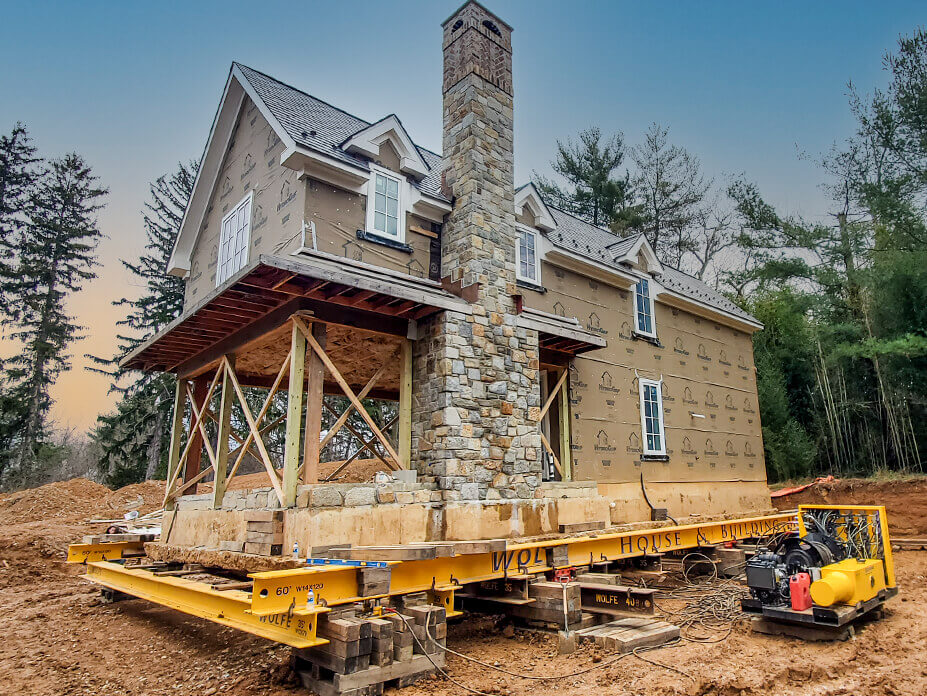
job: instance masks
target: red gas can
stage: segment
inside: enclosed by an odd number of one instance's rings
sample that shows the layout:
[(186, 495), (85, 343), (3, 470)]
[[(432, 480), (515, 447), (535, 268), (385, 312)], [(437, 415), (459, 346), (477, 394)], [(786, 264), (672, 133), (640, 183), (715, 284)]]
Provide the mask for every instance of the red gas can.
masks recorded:
[(798, 573), (790, 577), (789, 583), (791, 602), (791, 608), (796, 611), (803, 611), (812, 607), (812, 603), (810, 592), (811, 578), (809, 573)]

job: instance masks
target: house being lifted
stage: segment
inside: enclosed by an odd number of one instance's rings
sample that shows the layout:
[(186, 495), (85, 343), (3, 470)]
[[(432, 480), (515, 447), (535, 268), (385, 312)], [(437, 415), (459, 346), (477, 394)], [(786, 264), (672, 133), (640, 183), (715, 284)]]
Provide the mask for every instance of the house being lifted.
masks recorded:
[[(643, 236), (619, 237), (547, 204), (531, 184), (514, 187), (513, 100), (511, 28), (476, 2), (468, 2), (443, 25), (443, 156), (418, 146), (395, 114), (368, 122), (253, 69), (233, 63), (168, 270), (187, 282), (184, 314), (123, 361), (131, 369), (174, 373), (177, 382), (163, 540), (178, 546), (232, 548), (246, 542), (253, 510), (282, 510), (282, 548), (381, 544), (518, 537), (652, 519), (654, 507), (676, 518), (754, 512), (769, 508), (751, 340), (760, 323), (704, 283), (661, 262)], [(342, 484), (320, 481), (320, 453), (353, 411), (365, 420), (384, 470), (409, 470), (391, 482)], [(256, 489), (228, 488), (246, 460), (261, 462), (268, 481)], [(397, 402), (395, 423), (380, 422), (363, 407), (367, 398)], [(346, 396), (349, 409), (323, 430), (328, 395)], [(283, 458), (272, 457), (264, 440), (273, 427), (286, 430)], [(285, 391), (287, 415), (269, 419), (269, 405)], [(280, 543), (249, 547), (264, 554), (280, 553)], [(232, 411), (239, 413), (247, 428), (234, 432)], [(197, 494), (197, 484), (210, 481), (211, 492)]]

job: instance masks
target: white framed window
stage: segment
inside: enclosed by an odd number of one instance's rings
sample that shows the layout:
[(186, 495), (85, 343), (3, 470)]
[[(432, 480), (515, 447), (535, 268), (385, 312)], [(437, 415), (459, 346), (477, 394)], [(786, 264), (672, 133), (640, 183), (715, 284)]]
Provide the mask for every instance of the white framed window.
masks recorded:
[(221, 224), (216, 277), (216, 286), (220, 285), (247, 264), (250, 241), (251, 219), (253, 195), (253, 191), (247, 194), (238, 204), (223, 217)]
[(516, 229), (518, 234), (516, 248), (516, 279), (540, 286), (540, 259), (538, 253), (538, 232), (527, 227), (519, 225)]
[(368, 190), (367, 203), (367, 232), (395, 241), (404, 242), (405, 232), (405, 217), (402, 205), (402, 194), (403, 182), (397, 177), (380, 170), (371, 167), (372, 171)]
[(635, 333), (651, 337), (656, 337), (654, 308), (651, 283), (647, 278), (643, 278), (635, 285), (634, 293)]
[(643, 451), (643, 455), (666, 455), (666, 448), (664, 426), (661, 381), (639, 379)]

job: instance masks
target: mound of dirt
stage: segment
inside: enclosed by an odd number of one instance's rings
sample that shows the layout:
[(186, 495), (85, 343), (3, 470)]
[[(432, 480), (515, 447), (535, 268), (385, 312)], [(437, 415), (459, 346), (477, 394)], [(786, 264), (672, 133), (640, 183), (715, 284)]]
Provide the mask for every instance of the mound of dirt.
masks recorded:
[(165, 485), (165, 481), (159, 480), (149, 480), (139, 483), (128, 485), (113, 492), (108, 503), (117, 506), (116, 510), (122, 510), (122, 514), (129, 510), (137, 510), (141, 516), (162, 507)]
[[(377, 471), (386, 471), (387, 467), (378, 458), (353, 460), (332, 482), (336, 483), (360, 483), (372, 481)], [(253, 473), (236, 475), (229, 484), (228, 490), (237, 490), (266, 487), (271, 485), (265, 471)], [(344, 461), (320, 462), (319, 469), (319, 476), (321, 480), (332, 474)], [(213, 491), (212, 480), (198, 484), (197, 493), (204, 493)]]
[(919, 477), (910, 479), (882, 481), (865, 479), (841, 479), (830, 482), (818, 483), (803, 491), (783, 497), (771, 499), (778, 510), (791, 510), (802, 504), (833, 504), (885, 505), (887, 510), (889, 524), (892, 534), (902, 537), (927, 537), (927, 478)]
[(82, 478), (56, 482), (38, 487), (0, 496), (0, 524), (8, 525), (51, 520), (62, 523), (72, 523), (81, 522), (94, 517), (119, 518), (131, 510), (138, 510), (142, 514), (160, 508), (163, 497), (164, 481), (147, 481), (143, 483), (130, 485), (114, 491), (98, 483)]

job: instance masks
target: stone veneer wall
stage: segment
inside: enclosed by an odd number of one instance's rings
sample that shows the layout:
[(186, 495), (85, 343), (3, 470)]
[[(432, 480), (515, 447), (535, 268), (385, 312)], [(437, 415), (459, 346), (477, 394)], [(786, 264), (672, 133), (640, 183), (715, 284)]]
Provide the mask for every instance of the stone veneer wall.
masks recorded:
[(437, 477), (440, 489), (459, 490), (461, 499), (530, 498), (541, 482), (540, 438), (538, 426), (540, 399), (538, 337), (535, 331), (516, 328), (515, 226), (513, 168), (513, 115), (510, 28), (478, 5), (471, 2), (444, 24), (444, 183), (455, 204), (442, 230), (442, 277), (474, 303), (471, 316), (447, 311), (421, 324), (413, 356), (413, 458), (420, 473)]

